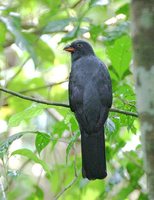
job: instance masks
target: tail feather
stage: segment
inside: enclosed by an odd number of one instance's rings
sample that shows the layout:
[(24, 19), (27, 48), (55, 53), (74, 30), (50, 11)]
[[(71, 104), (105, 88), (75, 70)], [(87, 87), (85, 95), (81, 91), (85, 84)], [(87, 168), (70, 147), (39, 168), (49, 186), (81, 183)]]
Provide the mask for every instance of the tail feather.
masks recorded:
[(88, 178), (89, 180), (98, 179), (102, 179), (106, 177), (107, 176), (106, 167), (105, 147), (104, 130), (105, 129), (101, 129), (101, 131), (94, 134), (85, 134), (87, 133), (82, 130), (81, 133), (81, 140), (82, 158), (82, 174), (84, 178)]

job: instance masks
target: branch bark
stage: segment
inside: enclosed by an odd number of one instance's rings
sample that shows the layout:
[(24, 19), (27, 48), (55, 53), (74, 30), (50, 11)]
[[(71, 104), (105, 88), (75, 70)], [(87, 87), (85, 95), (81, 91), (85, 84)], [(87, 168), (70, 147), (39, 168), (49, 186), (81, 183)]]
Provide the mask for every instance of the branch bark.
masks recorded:
[(32, 97), (26, 96), (16, 92), (9, 90), (5, 88), (0, 88), (0, 91), (3, 91), (4, 92), (12, 95), (26, 100), (35, 102), (48, 105), (56, 106), (60, 106), (64, 107), (69, 108), (69, 105), (60, 103), (53, 103), (49, 101), (37, 99)]
[(142, 142), (144, 158), (145, 171), (147, 176), (147, 183), (148, 195), (150, 200), (154, 200), (154, 1), (152, 0), (146, 1), (148, 0), (132, 0), (132, 34), (134, 54), (134, 73), (136, 81), (137, 106), (141, 125)]
[[(0, 91), (3, 91), (4, 92), (12, 95), (22, 99), (35, 102), (43, 104), (55, 106), (59, 106), (69, 108), (69, 105), (67, 104), (52, 102), (46, 100), (42, 100), (31, 97), (24, 95), (21, 94), (5, 88), (0, 87)], [(110, 111), (110, 112), (114, 112), (127, 115), (135, 117), (138, 117), (138, 114), (136, 113), (123, 110), (115, 108), (111, 108)]]

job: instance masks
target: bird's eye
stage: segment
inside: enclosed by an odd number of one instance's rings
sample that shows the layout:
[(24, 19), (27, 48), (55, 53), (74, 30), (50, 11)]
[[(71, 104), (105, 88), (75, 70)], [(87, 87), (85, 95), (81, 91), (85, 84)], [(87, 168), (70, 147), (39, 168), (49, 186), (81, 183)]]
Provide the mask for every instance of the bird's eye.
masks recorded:
[(81, 48), (83, 45), (81, 44), (77, 44), (77, 46)]

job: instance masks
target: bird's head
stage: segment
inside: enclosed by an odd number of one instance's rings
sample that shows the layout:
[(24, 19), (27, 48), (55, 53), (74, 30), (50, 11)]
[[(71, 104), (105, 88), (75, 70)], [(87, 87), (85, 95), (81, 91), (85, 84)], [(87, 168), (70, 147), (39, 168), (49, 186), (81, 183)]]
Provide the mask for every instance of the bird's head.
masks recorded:
[(88, 42), (81, 40), (77, 40), (71, 43), (71, 44), (66, 46), (64, 49), (66, 51), (70, 52), (72, 57), (73, 62), (74, 61), (84, 56), (90, 55), (94, 55), (94, 52), (91, 46)]

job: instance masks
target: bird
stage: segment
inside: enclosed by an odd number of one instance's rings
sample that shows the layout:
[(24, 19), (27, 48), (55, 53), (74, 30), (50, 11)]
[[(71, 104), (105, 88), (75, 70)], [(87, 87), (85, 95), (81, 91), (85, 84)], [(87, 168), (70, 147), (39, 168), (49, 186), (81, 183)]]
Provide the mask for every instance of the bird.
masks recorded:
[(107, 176), (106, 163), (105, 144), (104, 127), (105, 123), (108, 117), (109, 111), (112, 104), (112, 85), (110, 76), (107, 68), (105, 64), (96, 56), (92, 47), (87, 41), (83, 40), (76, 40), (68, 45), (64, 47), (64, 50), (71, 53), (71, 70), (69, 78), (69, 103), (71, 111), (74, 112), (76, 118), (78, 122), (81, 135), (81, 143), (82, 165), (82, 177), (91, 180), (99, 179), (103, 179)]

